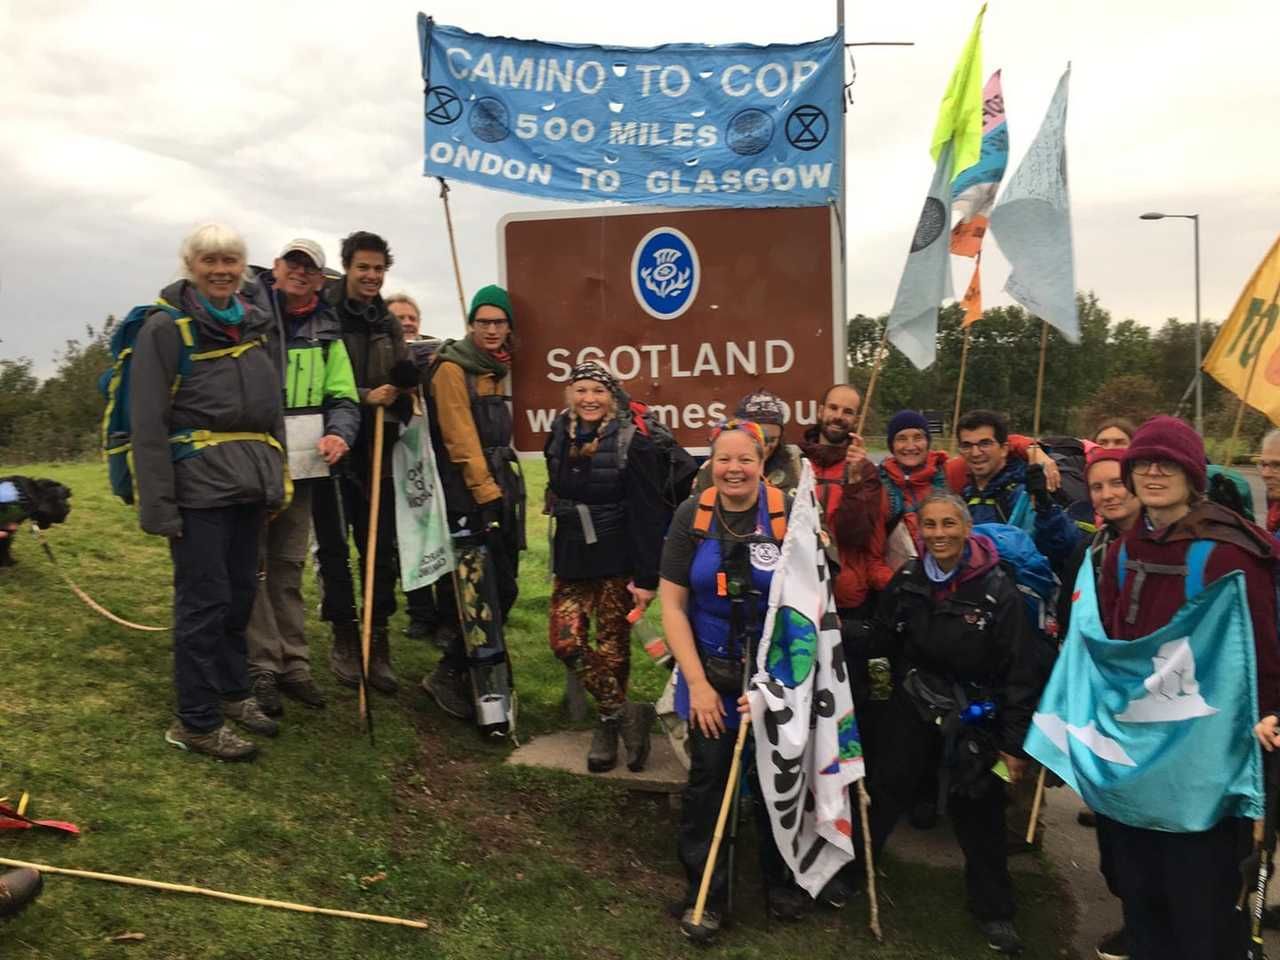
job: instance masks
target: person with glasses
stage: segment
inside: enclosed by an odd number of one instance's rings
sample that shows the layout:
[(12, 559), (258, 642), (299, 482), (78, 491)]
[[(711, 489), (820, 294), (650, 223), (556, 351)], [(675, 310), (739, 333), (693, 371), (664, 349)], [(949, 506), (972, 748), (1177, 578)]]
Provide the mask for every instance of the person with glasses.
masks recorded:
[(1265, 434), (1262, 441), (1261, 451), (1256, 460), (1265, 489), (1267, 506), (1266, 529), (1274, 535), (1280, 533), (1280, 429), (1272, 429)]
[[(1188, 583), (1199, 582), (1205, 587), (1236, 570), (1242, 571), (1251, 616), (1256, 661), (1258, 722), (1252, 732), (1268, 752), (1280, 744), (1276, 713), (1280, 708), (1280, 644), (1277, 640), (1274, 542), (1271, 536), (1233, 511), (1206, 499), (1207, 469), (1203, 440), (1188, 423), (1170, 416), (1158, 416), (1140, 426), (1122, 456), (1122, 477), (1141, 503), (1139, 520), (1107, 550), (1099, 582), (1098, 605), (1108, 641), (1136, 641), (1166, 626), (1188, 601)], [(1121, 899), (1133, 957), (1221, 958), (1241, 956), (1241, 924), (1234, 907), (1242, 888), (1240, 865), (1249, 848), (1249, 821), (1227, 816), (1208, 830), (1193, 833), (1140, 828), (1099, 814), (1097, 824), (1100, 852), (1112, 868), (1108, 880)], [(1194, 729), (1180, 724), (1146, 724), (1148, 736), (1195, 737)]]
[(270, 269), (257, 276), (256, 299), (265, 312), (274, 317), (285, 349), (284, 392), (286, 435), (291, 435), (290, 452), (295, 495), (288, 509), (267, 523), (260, 546), (258, 590), (247, 632), (249, 667), (254, 697), (268, 717), (279, 717), (284, 713), (281, 694), (317, 710), (325, 706), (325, 697), (312, 678), (301, 580), (310, 538), (313, 492), (327, 480), (328, 469), (342, 460), (355, 442), (360, 426), (359, 398), (340, 323), (333, 307), (319, 296), (324, 284), (325, 253), (318, 242), (302, 238), (287, 243)]
[(1032, 535), (1037, 548), (1060, 574), (1084, 535), (1062, 507), (1053, 501), (1044, 465), (1026, 463), (1009, 457), (1009, 432), (1007, 423), (1001, 415), (989, 410), (975, 410), (964, 415), (957, 423), (958, 449), (969, 471), (969, 480), (962, 493), (975, 523), (1005, 523), (1019, 527)]
[[(443, 489), (451, 534), (460, 557), (467, 554), (477, 558), (475, 580), (462, 584), (472, 596), (463, 598), (463, 606), (471, 611), (483, 591), (495, 600), (496, 608), (489, 611), (487, 647), (492, 651), (503, 649), (502, 626), (517, 598), (519, 553), (526, 547), (524, 532), (525, 489), (511, 444), (513, 426), (508, 395), (504, 391), (514, 348), (514, 314), (507, 290), (490, 284), (475, 293), (467, 316), (467, 334), (462, 340), (446, 340), (439, 349), (426, 376), (431, 437)], [(477, 698), (486, 667), (469, 659), (461, 624), (436, 642), (446, 647), (436, 668), (421, 684), (444, 712), (456, 718), (475, 721), (490, 735), (505, 733), (504, 723), (477, 712)], [(457, 583), (448, 578), (440, 580), (437, 600), (441, 613), (457, 608)]]
[(362, 423), (345, 466), (336, 483), (320, 484), (313, 499), (313, 514), (323, 588), (321, 617), (332, 625), (333, 641), (329, 659), (331, 671), (342, 685), (358, 689), (362, 672), (360, 634), (354, 583), (349, 566), (348, 537), (354, 534), (364, 577), (371, 503), (370, 483), (375, 430), (375, 414), (379, 407), (386, 411), (377, 546), (373, 563), (372, 642), (367, 685), (385, 695), (393, 695), (399, 687), (390, 664), (388, 621), (396, 609), (395, 584), (397, 573), (392, 449), (399, 435), (399, 424), (409, 422), (412, 406), (408, 395), (390, 382), (393, 366), (410, 358), (400, 324), (379, 293), (394, 259), (385, 239), (368, 231), (356, 231), (343, 240), (340, 256), (345, 275), (325, 281), (324, 297), (336, 312), (355, 379)]

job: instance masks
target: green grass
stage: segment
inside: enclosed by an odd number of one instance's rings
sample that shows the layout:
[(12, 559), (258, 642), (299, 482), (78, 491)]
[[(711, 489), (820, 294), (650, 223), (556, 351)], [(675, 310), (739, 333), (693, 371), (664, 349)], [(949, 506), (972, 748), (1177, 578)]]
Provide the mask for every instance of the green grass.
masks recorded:
[[(331, 698), (327, 712), (311, 712), (290, 703), (280, 739), (266, 742), (257, 764), (224, 765), (177, 752), (162, 742), (172, 703), (169, 635), (126, 632), (82, 607), (24, 531), (14, 549), (20, 565), (0, 572), (4, 644), (0, 672), (0, 796), (31, 791), (31, 815), (76, 821), (84, 832), (78, 840), (40, 832), (5, 832), (0, 856), (202, 886), (256, 896), (427, 920), (429, 932), (296, 914), (53, 875), (40, 901), (0, 929), (0, 955), (24, 958), (131, 958), (135, 960), (279, 960), (326, 957), (557, 958), (661, 958), (702, 956), (683, 940), (663, 909), (684, 885), (674, 854), (675, 815), (664, 799), (638, 795), (595, 780), (502, 764), (509, 748), (483, 745), (470, 729), (446, 719), (415, 684), (437, 657), (425, 643), (399, 639), (403, 613), (394, 622), (393, 659), (403, 685), (398, 700), (375, 697), (377, 744), (372, 748), (357, 721), (354, 695), (335, 686), (327, 670), (328, 632), (311, 620), (315, 675)], [(766, 923), (750, 855), (744, 849), (739, 922), (709, 954), (718, 957), (976, 958), (990, 955), (965, 916), (958, 872), (889, 862), (882, 915), (889, 943), (877, 947), (865, 931), (865, 901), (788, 928)], [(127, 619), (162, 625), (169, 619), (170, 569), (165, 544), (140, 533), (132, 510), (111, 499), (98, 464), (36, 464), (14, 471), (59, 478), (76, 492), (70, 520), (47, 534), (64, 568), (95, 598)], [(549, 590), (545, 521), (535, 514), (529, 521), (530, 550), (522, 564), (521, 598), (508, 633), (522, 702), (522, 735), (560, 729), (563, 669), (547, 650), (545, 621)], [(1038, 955), (1057, 954), (1069, 921), (1058, 883), (1049, 877), (1019, 875), (1020, 926)], [(645, 696), (657, 696), (664, 678), (637, 649), (633, 686)], [(539, 504), (545, 476), (539, 465), (530, 469), (530, 504)], [(140, 943), (107, 942), (125, 930), (146, 934)]]

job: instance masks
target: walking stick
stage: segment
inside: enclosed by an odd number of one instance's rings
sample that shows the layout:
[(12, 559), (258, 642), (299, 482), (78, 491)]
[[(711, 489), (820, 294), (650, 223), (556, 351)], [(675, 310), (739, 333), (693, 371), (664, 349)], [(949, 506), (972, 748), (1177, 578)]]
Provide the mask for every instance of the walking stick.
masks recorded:
[(1034, 843), (1040, 809), (1042, 804), (1046, 783), (1046, 769), (1042, 766), (1038, 776), (1025, 841), (1028, 845)]
[(384, 408), (380, 405), (375, 408), (373, 455), (371, 470), (371, 485), (367, 540), (364, 569), (361, 637), (361, 682), (359, 692), (359, 713), (361, 721), (366, 724), (372, 737), (372, 728), (369, 717), (369, 699), (367, 691), (367, 678), (370, 658), (375, 570), (375, 561), (378, 539), (378, 525), (380, 506), (382, 459), (384, 440)]
[(695, 927), (701, 924), (713, 871), (724, 833), (724, 828), (734, 796), (741, 770), (741, 758), (750, 724), (744, 717), (740, 723), (727, 782), (713, 836), (704, 869), (692, 917), (692, 923)]
[(863, 835), (864, 856), (870, 914), (869, 928), (878, 942), (884, 942), (879, 920), (878, 896), (872, 850), (872, 840), (870, 831), (868, 810), (871, 802), (865, 786), (865, 777), (857, 782), (861, 824)]

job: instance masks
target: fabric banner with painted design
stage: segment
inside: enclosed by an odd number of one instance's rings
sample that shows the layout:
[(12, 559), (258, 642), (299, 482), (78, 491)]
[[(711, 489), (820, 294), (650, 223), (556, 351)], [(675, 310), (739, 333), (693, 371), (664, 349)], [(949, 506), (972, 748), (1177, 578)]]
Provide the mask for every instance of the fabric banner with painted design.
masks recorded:
[(803, 889), (815, 897), (840, 868), (856, 858), (851, 838), (855, 811), (849, 787), (864, 776), (864, 762), (843, 653), (831, 573), (821, 541), (820, 512), (814, 493), (812, 466), (804, 460), (778, 567), (772, 579), (768, 609), (749, 693), (759, 782), (768, 808), (778, 848)]
[(982, 309), (980, 273), (981, 249), (999, 186), (1007, 167), (1009, 148), (1009, 139), (999, 70), (989, 78), (983, 92), (983, 127), (981, 157), (977, 163), (961, 172), (952, 183), (953, 211), (960, 216), (952, 230), (950, 245), (951, 254), (975, 259), (973, 275), (961, 303), (965, 311), (964, 325), (969, 325), (981, 317)]
[(1242, 571), (1235, 571), (1211, 584), (1184, 604), (1164, 628), (1134, 641), (1111, 640), (1104, 631), (1097, 602), (1092, 559), (1087, 557), (1077, 576), (1069, 632), (1033, 720), (1023, 749), (1059, 776), (1097, 813), (1130, 826), (1172, 832), (1206, 831), (1224, 817), (1261, 818), (1264, 792), (1261, 750), (1251, 731), (1258, 718), (1253, 630)]
[(1264, 413), (1273, 424), (1280, 425), (1280, 329), (1280, 305), (1280, 235), (1254, 272), (1215, 339), (1204, 361), (1203, 369), (1250, 406)]
[(841, 176), (844, 73), (842, 36), (835, 35), (806, 43), (772, 45), (675, 43), (649, 48), (557, 43), (481, 35), (418, 16), (424, 95), (425, 174), (551, 199), (703, 207), (823, 206), (837, 201)]
[(1080, 338), (1075, 286), (1074, 261), (1065, 139), (1070, 71), (1069, 67), (1060, 79), (1039, 130), (991, 214), (990, 229), (1012, 268), (1004, 289), (1028, 311), (1058, 329), (1070, 341), (1077, 344)]
[(397, 536), (402, 586), (407, 591), (430, 585), (454, 570), (456, 562), (449, 530), (446, 508), (426, 418), (417, 414), (402, 432), (392, 451)]

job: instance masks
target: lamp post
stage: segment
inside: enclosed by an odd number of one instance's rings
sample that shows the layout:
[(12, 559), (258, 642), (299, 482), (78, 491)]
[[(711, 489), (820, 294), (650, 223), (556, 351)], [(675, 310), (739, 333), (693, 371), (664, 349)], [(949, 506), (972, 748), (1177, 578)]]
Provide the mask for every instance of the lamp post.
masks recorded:
[(1169, 218), (1190, 219), (1194, 224), (1195, 296), (1195, 426), (1198, 433), (1203, 434), (1202, 373), (1201, 369), (1202, 357), (1202, 331), (1201, 312), (1199, 214), (1168, 214), (1156, 212), (1148, 212), (1139, 216), (1143, 220), (1159, 220)]

